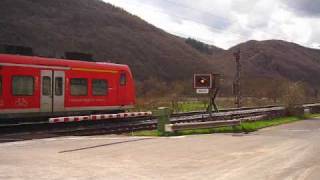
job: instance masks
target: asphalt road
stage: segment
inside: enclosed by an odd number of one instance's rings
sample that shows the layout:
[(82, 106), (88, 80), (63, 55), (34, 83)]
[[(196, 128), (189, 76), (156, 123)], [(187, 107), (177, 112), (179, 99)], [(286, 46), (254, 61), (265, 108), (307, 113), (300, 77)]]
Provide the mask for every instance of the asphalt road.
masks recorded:
[(110, 179), (114, 180), (121, 179), (135, 179), (139, 180), (150, 179), (208, 179), (227, 180), (231, 179), (242, 180), (272, 179), (287, 180), (309, 179), (320, 180), (320, 120), (307, 120), (290, 124), (269, 128), (250, 134), (218, 134), (163, 138), (152, 138), (113, 136), (71, 137), (53, 138), (5, 143), (0, 143), (0, 179), (58, 179)]

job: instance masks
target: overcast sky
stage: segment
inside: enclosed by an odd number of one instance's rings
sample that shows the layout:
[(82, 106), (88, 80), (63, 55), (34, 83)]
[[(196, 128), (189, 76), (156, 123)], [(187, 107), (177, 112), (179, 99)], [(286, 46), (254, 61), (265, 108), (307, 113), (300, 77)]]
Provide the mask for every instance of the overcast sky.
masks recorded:
[(184, 37), (191, 37), (201, 41), (227, 49), (241, 42), (253, 39), (255, 40), (280, 39), (297, 43), (306, 46), (320, 49), (320, 0), (195, 0), (103, 0), (120, 7), (138, 16), (150, 23), (170, 33)]

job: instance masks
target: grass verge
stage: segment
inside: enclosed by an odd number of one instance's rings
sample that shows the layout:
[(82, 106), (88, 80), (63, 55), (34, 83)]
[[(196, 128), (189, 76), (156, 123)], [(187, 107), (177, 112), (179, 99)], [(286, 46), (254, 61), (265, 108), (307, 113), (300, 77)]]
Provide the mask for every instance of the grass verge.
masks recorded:
[[(282, 118), (277, 118), (269, 120), (265, 120), (253, 122), (245, 122), (238, 126), (232, 127), (226, 127), (214, 128), (204, 129), (184, 130), (172, 133), (166, 133), (165, 136), (176, 136), (185, 135), (202, 134), (223, 133), (239, 133), (244, 132), (246, 133), (256, 131), (260, 129), (272, 126), (289, 123), (304, 119), (305, 118), (293, 117), (284, 117)], [(146, 131), (141, 131), (133, 132), (132, 135), (135, 136), (162, 136), (162, 134), (160, 134), (155, 130), (148, 130)], [(320, 114), (318, 114), (318, 117), (320, 117)]]
[(320, 114), (309, 114), (305, 115), (306, 119), (311, 119), (320, 118)]

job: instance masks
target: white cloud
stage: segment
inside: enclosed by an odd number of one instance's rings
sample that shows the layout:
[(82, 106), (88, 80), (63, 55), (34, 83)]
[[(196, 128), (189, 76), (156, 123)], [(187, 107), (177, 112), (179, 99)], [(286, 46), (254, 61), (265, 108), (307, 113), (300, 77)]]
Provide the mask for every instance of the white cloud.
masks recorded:
[[(129, 0), (103, 0), (115, 5), (121, 7), (129, 12), (138, 16), (150, 23), (170, 33), (185, 37), (190, 37), (224, 48), (228, 48), (241, 42), (253, 39), (257, 40), (276, 39), (280, 39), (298, 43), (302, 45), (315, 48), (319, 48), (320, 40), (319, 36), (320, 32), (320, 23), (319, 18), (314, 16), (310, 17), (301, 15), (294, 10), (299, 9), (295, 3), (295, 8), (288, 8), (290, 4), (287, 4), (287, 0), (280, 1), (276, 0), (196, 0)], [(307, 5), (304, 3), (304, 7)]]

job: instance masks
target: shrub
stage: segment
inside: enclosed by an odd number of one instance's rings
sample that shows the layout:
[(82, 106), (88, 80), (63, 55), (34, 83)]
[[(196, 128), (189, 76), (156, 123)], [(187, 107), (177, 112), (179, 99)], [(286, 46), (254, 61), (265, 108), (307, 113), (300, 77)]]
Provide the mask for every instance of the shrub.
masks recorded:
[(299, 82), (294, 82), (296, 83), (287, 83), (287, 84), (284, 91), (283, 98), (283, 102), (285, 105), (287, 109), (287, 114), (290, 115), (294, 116), (298, 116), (300, 117), (304, 115), (304, 110), (302, 106), (304, 103), (306, 98), (305, 95), (305, 89), (303, 84)]

